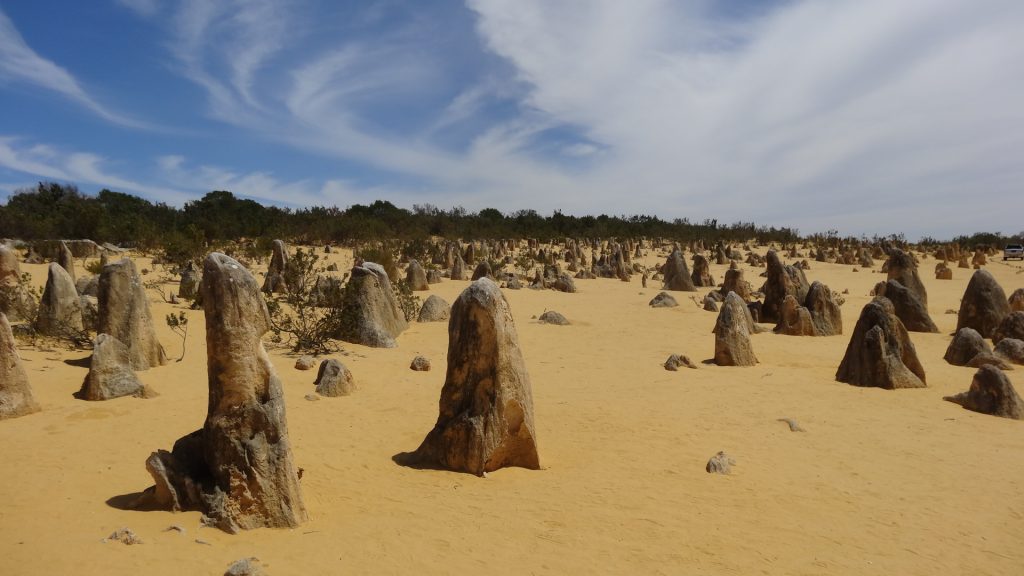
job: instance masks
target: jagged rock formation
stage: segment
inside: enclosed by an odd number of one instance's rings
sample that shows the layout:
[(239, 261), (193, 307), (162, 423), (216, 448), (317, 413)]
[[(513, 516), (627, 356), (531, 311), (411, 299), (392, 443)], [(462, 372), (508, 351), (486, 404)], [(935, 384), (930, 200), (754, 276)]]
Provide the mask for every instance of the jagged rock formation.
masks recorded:
[(446, 380), (441, 393), (439, 418), (416, 452), (399, 455), (396, 460), (406, 465), (436, 467), (480, 475), (508, 466), (540, 469), (534, 428), (532, 393), (508, 302), (494, 281), (484, 278), (471, 284), (454, 303), (449, 328), (449, 342)]
[(348, 368), (337, 359), (328, 359), (321, 362), (315, 382), (316, 392), (322, 396), (333, 397), (350, 395), (357, 388), (352, 374)]
[(769, 250), (766, 256), (766, 281), (762, 290), (765, 296), (759, 321), (764, 322), (776, 322), (780, 320), (782, 307), (785, 296), (790, 295), (794, 297), (797, 302), (803, 302), (806, 298), (809, 286), (805, 276), (802, 270), (783, 264), (774, 250)]
[(735, 292), (742, 300), (747, 301), (752, 300), (752, 290), (750, 284), (744, 278), (743, 271), (738, 269), (730, 268), (725, 273), (724, 281), (718, 293), (724, 296), (731, 292)]
[(962, 298), (958, 315), (957, 330), (966, 327), (974, 328), (985, 338), (991, 337), (1000, 323), (1010, 312), (1008, 301), (1002, 288), (989, 272), (982, 269), (974, 272)]
[(1002, 340), (1008, 338), (1024, 340), (1024, 312), (1018, 311), (1011, 313), (1004, 317), (1000, 323), (992, 333), (991, 337), (993, 344), (997, 344)]
[(718, 316), (714, 330), (715, 340), (714, 362), (720, 366), (752, 366), (757, 364), (757, 359), (753, 351), (750, 337), (756, 330), (753, 319), (748, 308), (743, 300), (737, 295), (731, 292), (726, 297)]
[(95, 338), (89, 372), (76, 396), (80, 399), (92, 401), (101, 401), (126, 396), (144, 397), (150, 395), (131, 368), (129, 350), (127, 346), (108, 334), (100, 334)]
[(888, 273), (887, 280), (895, 280), (914, 294), (924, 307), (927, 308), (928, 302), (927, 293), (923, 283), (919, 277), (917, 264), (912, 255), (894, 248), (890, 253), (886, 266)]
[(108, 334), (129, 347), (132, 368), (137, 371), (142, 371), (168, 363), (164, 350), (157, 338), (149, 305), (143, 284), (136, 270), (135, 264), (128, 258), (104, 265), (99, 282), (99, 317), (97, 323), (97, 332)]
[(429, 283), (424, 270), (416, 259), (410, 260), (406, 270), (406, 281), (412, 291), (425, 291), (429, 290)]
[(660, 292), (649, 302), (649, 306), (656, 308), (664, 308), (677, 307), (678, 303), (674, 297), (666, 292)]
[(17, 417), (37, 412), (40, 408), (34, 397), (27, 375), (16, 348), (12, 330), (5, 314), (0, 311), (0, 420)]
[(958, 330), (946, 350), (944, 358), (949, 364), (957, 366), (965, 366), (976, 356), (980, 354), (991, 354), (992, 350), (984, 339), (977, 331), (972, 328), (965, 327)]
[(198, 293), (200, 288), (201, 276), (196, 266), (190, 260), (186, 265), (182, 271), (179, 284), (178, 297), (183, 299), (194, 300)]
[(58, 254), (57, 262), (67, 273), (71, 280), (72, 285), (75, 285), (74, 257), (65, 242), (61, 241), (60, 244), (60, 250)]
[(892, 303), (896, 314), (908, 331), (915, 332), (938, 333), (939, 329), (932, 320), (925, 305), (918, 299), (916, 294), (895, 280), (890, 280), (878, 283), (875, 288), (875, 295), (887, 297)]
[(663, 281), (663, 289), (673, 291), (682, 291), (695, 292), (696, 290), (684, 258), (680, 250), (676, 249), (668, 257), (665, 264), (662, 269)]
[(680, 367), (685, 367), (691, 369), (698, 369), (697, 365), (693, 363), (691, 359), (685, 355), (671, 354), (664, 364), (664, 368), (669, 371), (678, 371)]
[(784, 298), (779, 321), (774, 330), (776, 333), (799, 336), (829, 336), (842, 334), (842, 322), (840, 306), (833, 297), (831, 292), (827, 286), (819, 282), (813, 282), (810, 287), (802, 306), (792, 295), (788, 295)]
[(968, 391), (952, 396), (943, 397), (945, 400), (958, 404), (969, 410), (986, 414), (1018, 420), (1024, 419), (1024, 403), (1012, 385), (1004, 372), (993, 366), (983, 366), (975, 373)]
[(397, 346), (395, 338), (409, 326), (397, 302), (386, 272), (380, 265), (370, 262), (365, 262), (352, 268), (351, 277), (343, 294), (343, 305), (344, 315), (337, 337), (344, 341), (379, 348), (391, 348)]
[(711, 287), (716, 285), (710, 271), (710, 266), (706, 257), (701, 254), (695, 254), (693, 257), (693, 270), (691, 276), (693, 285), (697, 287)]
[(443, 299), (436, 295), (430, 295), (424, 302), (420, 309), (417, 319), (418, 322), (435, 322), (448, 320), (450, 313), (450, 305)]
[(265, 279), (263, 289), (264, 293), (287, 293), (289, 289), (285, 276), (285, 271), (288, 265), (288, 254), (286, 245), (282, 240), (276, 239), (273, 242), (271, 259)]
[(860, 386), (878, 387), (887, 389), (918, 388), (926, 387), (925, 373), (906, 329), (896, 315), (892, 303), (884, 297), (877, 297), (866, 305), (862, 311), (836, 376), (837, 381)]
[(56, 337), (77, 335), (84, 330), (81, 301), (72, 278), (63, 267), (56, 263), (50, 263), (48, 270), (48, 276), (38, 311), (38, 315), (35, 322), (36, 329), (42, 334)]
[(281, 384), (261, 341), (261, 336), (270, 329), (269, 315), (258, 284), (251, 274), (232, 258), (216, 252), (208, 255), (204, 263), (203, 296), (206, 326), (209, 395), (208, 412), (203, 428), (178, 440), (171, 453), (161, 450), (149, 456), (146, 465), (156, 484), (141, 496), (139, 505), (176, 510), (200, 510), (218, 527), (228, 532), (261, 527), (295, 527), (307, 519), (296, 469), (293, 464)]

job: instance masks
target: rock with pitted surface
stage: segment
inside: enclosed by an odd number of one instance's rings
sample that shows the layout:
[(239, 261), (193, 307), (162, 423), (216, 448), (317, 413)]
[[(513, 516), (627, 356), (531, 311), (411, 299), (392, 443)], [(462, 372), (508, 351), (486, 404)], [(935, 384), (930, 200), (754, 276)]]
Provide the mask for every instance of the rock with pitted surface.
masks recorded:
[(813, 282), (810, 287), (804, 302), (801, 306), (792, 295), (788, 295), (784, 298), (781, 313), (781, 318), (773, 331), (780, 334), (803, 336), (829, 336), (842, 334), (842, 321), (840, 307), (827, 286), (818, 282)]
[(395, 339), (409, 326), (394, 294), (386, 271), (377, 263), (365, 262), (352, 268), (351, 276), (343, 294), (343, 316), (338, 335), (339, 339), (349, 342), (379, 348), (392, 348), (397, 346)]
[(766, 279), (763, 290), (765, 296), (759, 321), (764, 322), (776, 322), (780, 320), (783, 301), (787, 295), (792, 295), (798, 303), (803, 302), (806, 298), (810, 287), (802, 270), (789, 265), (783, 264), (774, 250), (769, 250), (766, 256)]
[(321, 362), (315, 382), (316, 392), (322, 396), (331, 397), (346, 396), (351, 394), (356, 388), (353, 376), (348, 368), (337, 359), (328, 359)]
[(542, 313), (538, 319), (538, 322), (542, 324), (548, 324), (564, 326), (565, 325), (570, 325), (570, 323), (566, 317), (557, 311), (549, 310)]
[(687, 355), (671, 354), (664, 364), (664, 368), (669, 371), (678, 371), (680, 367), (685, 367), (691, 369), (697, 369), (697, 365), (693, 363)]
[(928, 304), (927, 292), (919, 276), (916, 262), (912, 255), (898, 249), (893, 249), (890, 253), (886, 266), (889, 280), (895, 280), (916, 296), (926, 309)]
[(274, 239), (272, 247), (272, 254), (271, 259), (262, 289), (266, 293), (287, 293), (289, 288), (285, 279), (285, 271), (288, 264), (288, 253), (286, 244), (282, 240)]
[(998, 342), (994, 349), (994, 354), (1014, 364), (1024, 365), (1024, 340), (1013, 338), (1004, 338)]
[(666, 292), (660, 292), (649, 302), (649, 306), (656, 308), (666, 308), (677, 307), (678, 303), (674, 297)]
[(949, 364), (960, 366), (965, 366), (976, 356), (980, 354), (991, 354), (992, 350), (982, 336), (975, 329), (966, 327), (958, 330), (946, 350), (944, 358)]
[(743, 301), (748, 301), (752, 299), (752, 290), (750, 284), (744, 279), (743, 270), (729, 268), (725, 273), (724, 283), (719, 290), (718, 293), (724, 296), (731, 292), (735, 292)]
[(490, 265), (487, 261), (483, 261), (478, 264), (473, 273), (471, 278), (472, 282), (485, 277), (492, 278), (492, 270)]
[(695, 254), (693, 257), (693, 270), (691, 276), (693, 285), (697, 287), (711, 287), (716, 285), (710, 271), (710, 266), (706, 257), (701, 254)]
[(1024, 288), (1018, 288), (1012, 293), (1008, 299), (1008, 302), (1011, 312), (1020, 311), (1024, 311)]
[(50, 263), (48, 271), (48, 277), (39, 307), (35, 325), (38, 332), (45, 335), (57, 337), (71, 336), (81, 333), (84, 329), (81, 302), (72, 278), (63, 267), (56, 263)]
[(730, 474), (732, 465), (735, 465), (735, 460), (724, 452), (720, 450), (716, 455), (710, 458), (706, 465), (706, 472), (710, 473), (725, 474)]
[(0, 244), (0, 285), (13, 285), (17, 283), (21, 275), (20, 266), (17, 254), (14, 250), (3, 244)]
[(101, 333), (95, 338), (90, 365), (90, 369), (76, 397), (90, 401), (101, 401), (126, 396), (145, 397), (150, 395), (131, 367), (128, 347), (110, 335)]
[(141, 371), (166, 364), (168, 360), (164, 350), (157, 338), (151, 313), (144, 286), (132, 261), (128, 259), (123, 259), (105, 265), (100, 276), (98, 298), (99, 303), (98, 332), (108, 334), (126, 345), (129, 349), (132, 370)]
[(430, 360), (426, 357), (421, 355), (417, 355), (410, 364), (410, 369), (414, 371), (431, 371), (431, 364)]
[(1024, 340), (1024, 311), (1016, 311), (1005, 316), (998, 326), (992, 333), (991, 337), (993, 344), (997, 344), (1002, 340), (1008, 338)]
[(270, 318), (258, 284), (251, 274), (234, 259), (216, 252), (207, 256), (204, 263), (203, 299), (205, 312), (209, 395), (208, 412), (203, 428), (178, 440), (171, 452), (161, 450), (151, 455), (145, 464), (156, 483), (142, 495), (137, 505), (176, 510), (198, 510), (203, 512), (212, 524), (228, 532), (264, 527), (296, 527), (307, 519), (297, 472), (293, 463), (281, 383), (260, 338), (270, 329)]
[(735, 292), (730, 292), (726, 297), (718, 316), (714, 330), (715, 340), (714, 362), (720, 366), (755, 366), (758, 361), (752, 349), (751, 336), (755, 331), (754, 321), (745, 302)]
[(976, 270), (972, 276), (962, 298), (958, 315), (957, 330), (966, 327), (974, 328), (985, 338), (991, 337), (1002, 321), (1010, 312), (1010, 306), (1002, 288), (991, 274), (985, 270)]
[(424, 270), (417, 260), (414, 259), (409, 261), (406, 271), (406, 281), (412, 291), (425, 291), (429, 290), (429, 283)]
[(17, 417), (37, 412), (41, 409), (35, 399), (20, 357), (17, 351), (12, 330), (6, 316), (0, 311), (0, 420)]
[(190, 261), (187, 263), (182, 271), (179, 286), (178, 297), (190, 300), (194, 300), (199, 290), (201, 275), (194, 263)]
[(680, 250), (676, 249), (668, 257), (665, 264), (662, 269), (663, 279), (663, 289), (673, 291), (682, 291), (695, 292), (696, 290), (684, 258)]
[(884, 297), (877, 297), (863, 308), (843, 359), (836, 374), (836, 380), (853, 385), (888, 389), (925, 388), (925, 373), (906, 329), (895, 313), (892, 303)]
[(457, 251), (453, 251), (453, 263), (451, 267), (450, 278), (453, 280), (465, 280), (465, 271), (466, 265), (461, 255)]
[(885, 297), (892, 302), (897, 316), (902, 322), (908, 331), (915, 332), (938, 333), (939, 329), (932, 320), (925, 305), (918, 299), (916, 294), (905, 287), (896, 280), (889, 280), (877, 284), (875, 288), (875, 295)]
[(98, 275), (82, 276), (78, 278), (75, 283), (76, 290), (80, 296), (85, 296), (98, 297), (99, 277)]
[(418, 314), (417, 322), (433, 322), (444, 321), (448, 319), (450, 315), (450, 305), (443, 299), (436, 295), (430, 295), (424, 302)]
[(1024, 419), (1024, 403), (1003, 371), (994, 366), (983, 366), (975, 373), (970, 387), (968, 391), (952, 396), (943, 397), (945, 400), (958, 404), (969, 410), (985, 414), (1018, 420)]
[(449, 343), (446, 380), (441, 393), (439, 418), (416, 452), (397, 455), (395, 461), (412, 466), (435, 467), (480, 475), (508, 466), (536, 469), (540, 467), (534, 426), (532, 392), (529, 379), (520, 349), (511, 311), (507, 301), (496, 284), (486, 277), (472, 283), (453, 304), (449, 330)]
[(953, 280), (953, 274), (952, 269), (947, 266), (944, 262), (939, 262), (936, 266), (935, 271), (935, 275), (937, 280)]
[(295, 369), (303, 371), (310, 370), (316, 365), (314, 358), (310, 356), (305, 355), (296, 359), (294, 366)]

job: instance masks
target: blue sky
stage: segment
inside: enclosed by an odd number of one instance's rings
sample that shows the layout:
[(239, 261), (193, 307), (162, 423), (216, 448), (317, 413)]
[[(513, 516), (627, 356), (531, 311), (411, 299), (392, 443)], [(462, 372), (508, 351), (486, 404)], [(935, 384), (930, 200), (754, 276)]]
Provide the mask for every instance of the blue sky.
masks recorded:
[(844, 234), (902, 233), (943, 237), (983, 230), (1011, 233), (1024, 230), (1019, 209), (1024, 161), (1024, 3), (1017, 0), (465, 0), (333, 0), (0, 0), (0, 196), (42, 180), (72, 181), (88, 193), (104, 187), (178, 205), (217, 188), (278, 205), (347, 205), (385, 198), (405, 208), (417, 204), (584, 214), (646, 214), (794, 226), (805, 232), (837, 229)]

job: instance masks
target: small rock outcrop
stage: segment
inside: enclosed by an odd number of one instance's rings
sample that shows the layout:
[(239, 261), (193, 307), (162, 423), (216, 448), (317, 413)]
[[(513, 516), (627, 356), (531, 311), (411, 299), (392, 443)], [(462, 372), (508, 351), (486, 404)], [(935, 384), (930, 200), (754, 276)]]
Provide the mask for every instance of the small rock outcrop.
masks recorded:
[(885, 266), (888, 280), (895, 280), (915, 295), (922, 305), (927, 309), (928, 302), (927, 293), (918, 273), (917, 264), (913, 256), (899, 249), (892, 249)]
[(1008, 299), (1008, 303), (1011, 311), (1024, 311), (1024, 288), (1018, 288), (1012, 293)]
[(207, 256), (204, 263), (203, 299), (205, 312), (209, 395), (208, 411), (203, 428), (178, 440), (171, 452), (161, 450), (151, 455), (145, 464), (156, 484), (143, 494), (137, 505), (177, 510), (200, 510), (209, 518), (209, 522), (228, 532), (264, 527), (295, 527), (307, 519), (297, 472), (293, 463), (281, 384), (260, 338), (270, 329), (269, 315), (258, 284), (251, 274), (234, 259), (216, 252)]
[(566, 325), (570, 325), (570, 323), (566, 317), (557, 311), (549, 310), (542, 313), (538, 319), (538, 322), (542, 324), (550, 324), (563, 326)]
[(706, 472), (710, 473), (725, 474), (730, 474), (732, 465), (735, 465), (735, 460), (724, 452), (720, 450), (717, 454), (710, 458), (706, 465)]
[(662, 269), (663, 281), (663, 290), (696, 292), (696, 289), (684, 258), (680, 250), (676, 249), (668, 257), (665, 264)]
[(842, 334), (842, 321), (840, 307), (827, 286), (819, 282), (813, 282), (802, 305), (798, 304), (794, 296), (788, 295), (784, 298), (779, 322), (774, 329), (775, 333), (799, 336), (830, 336)]
[(677, 307), (678, 303), (674, 297), (666, 292), (660, 292), (649, 302), (649, 306), (655, 308), (666, 308)]
[(27, 375), (16, 348), (12, 330), (5, 314), (0, 311), (0, 420), (17, 417), (37, 412), (40, 408), (34, 397)]
[(287, 293), (289, 288), (285, 276), (285, 271), (288, 264), (288, 253), (286, 244), (282, 240), (276, 239), (273, 242), (271, 259), (262, 289), (266, 293)]
[(410, 369), (414, 371), (431, 371), (431, 364), (430, 360), (426, 357), (421, 355), (416, 355), (410, 364)]
[(412, 291), (425, 291), (429, 290), (429, 283), (427, 279), (426, 272), (416, 259), (410, 260), (406, 270), (406, 281)]
[(683, 367), (693, 369), (697, 369), (697, 365), (686, 355), (672, 354), (665, 362), (663, 366), (667, 371), (678, 371), (680, 367)]
[(974, 328), (985, 338), (990, 338), (1000, 323), (1010, 312), (1008, 301), (1002, 288), (995, 279), (988, 271), (981, 269), (974, 272), (961, 300), (961, 304), (958, 315), (957, 330), (966, 327)]
[(710, 271), (710, 266), (706, 257), (701, 254), (695, 254), (693, 257), (693, 270), (691, 276), (693, 285), (697, 287), (711, 287), (716, 285)]
[(56, 263), (50, 263), (48, 271), (48, 277), (41, 300), (35, 324), (37, 330), (42, 334), (55, 337), (72, 336), (81, 333), (84, 329), (81, 301), (72, 278), (63, 267)]
[(752, 290), (750, 284), (744, 279), (744, 275), (742, 270), (731, 268), (725, 272), (725, 276), (723, 284), (718, 292), (723, 298), (730, 292), (735, 292), (739, 297), (745, 301), (750, 301), (752, 298)]
[(1019, 365), (1024, 365), (1024, 340), (1012, 338), (1003, 338), (994, 348), (993, 353), (1011, 363)]
[(992, 333), (991, 338), (994, 344), (998, 344), (1001, 340), (1009, 338), (1021, 340), (1024, 340), (1024, 312), (1021, 311), (1011, 312), (1011, 313), (1004, 317), (1000, 323)]
[(892, 303), (884, 297), (877, 297), (863, 308), (843, 359), (836, 374), (836, 380), (853, 385), (888, 389), (919, 388), (925, 387), (925, 373), (906, 329), (895, 313)]
[(305, 371), (310, 370), (316, 365), (316, 363), (313, 357), (306, 355), (298, 357), (293, 367), (297, 370)]
[(885, 282), (880, 282), (875, 288), (875, 296), (885, 296), (892, 303), (896, 314), (909, 332), (939, 333), (939, 329), (932, 320), (924, 303), (919, 300), (916, 294), (895, 280), (891, 279)]
[(946, 350), (944, 358), (949, 364), (957, 366), (965, 366), (976, 356), (980, 354), (991, 354), (992, 350), (984, 339), (977, 331), (972, 328), (965, 327), (958, 330)]
[(430, 295), (424, 302), (420, 309), (417, 319), (418, 322), (435, 322), (448, 320), (450, 313), (450, 305), (442, 298), (436, 295)]
[(130, 352), (131, 366), (135, 371), (142, 371), (166, 364), (168, 360), (164, 350), (157, 338), (149, 305), (143, 284), (136, 270), (135, 264), (130, 259), (122, 259), (108, 264), (103, 267), (99, 282), (99, 316), (97, 322), (97, 332), (110, 335), (127, 346)]
[(392, 289), (390, 281), (384, 268), (373, 262), (365, 262), (352, 268), (351, 277), (343, 294), (343, 306), (344, 314), (337, 338), (349, 342), (379, 348), (392, 348), (397, 346), (395, 339), (409, 326), (398, 304)]
[(131, 367), (129, 350), (127, 346), (110, 335), (101, 333), (95, 338), (89, 371), (76, 397), (83, 400), (100, 401), (126, 396), (145, 397), (150, 395)]
[(1024, 403), (1003, 371), (993, 366), (982, 366), (975, 374), (968, 391), (952, 396), (943, 397), (945, 400), (958, 404), (969, 410), (985, 414), (1018, 420), (1024, 419)]
[(759, 321), (764, 322), (779, 322), (781, 315), (783, 302), (788, 294), (793, 296), (798, 303), (804, 301), (810, 288), (803, 271), (792, 266), (783, 264), (774, 250), (769, 250), (766, 256), (766, 280), (763, 290), (765, 296)]
[(416, 451), (396, 456), (398, 463), (414, 466), (436, 467), (479, 475), (509, 466), (540, 469), (534, 425), (531, 383), (522, 356), (509, 304), (496, 284), (489, 279), (483, 278), (472, 283), (453, 304), (449, 330), (447, 373), (440, 400), (440, 412), (437, 422)]
[(194, 300), (198, 294), (201, 279), (201, 275), (195, 265), (190, 260), (186, 265), (182, 271), (179, 283), (178, 297), (189, 300)]
[(346, 396), (351, 394), (357, 388), (351, 371), (337, 359), (326, 359), (321, 362), (315, 382), (316, 392), (322, 396), (331, 397)]
[(720, 366), (752, 366), (757, 364), (757, 359), (753, 351), (750, 337), (755, 331), (753, 319), (745, 302), (736, 293), (730, 293), (726, 297), (718, 316), (714, 330), (715, 340), (714, 362)]

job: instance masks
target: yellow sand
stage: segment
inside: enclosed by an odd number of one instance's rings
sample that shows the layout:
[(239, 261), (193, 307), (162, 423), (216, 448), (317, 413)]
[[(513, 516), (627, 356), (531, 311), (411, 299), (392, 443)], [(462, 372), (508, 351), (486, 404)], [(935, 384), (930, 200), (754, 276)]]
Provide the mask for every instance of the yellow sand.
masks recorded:
[[(843, 337), (813, 338), (758, 334), (752, 340), (760, 365), (746, 369), (701, 364), (699, 369), (668, 373), (661, 365), (670, 353), (685, 353), (699, 363), (712, 356), (714, 314), (702, 310), (682, 292), (678, 309), (650, 309), (647, 302), (660, 290), (608, 279), (578, 280), (579, 294), (527, 290), (507, 291), (533, 387), (542, 471), (504, 469), (484, 479), (464, 474), (407, 469), (392, 462), (394, 453), (415, 449), (434, 422), (445, 371), (447, 323), (413, 324), (392, 350), (345, 344), (341, 357), (360, 387), (354, 396), (307, 401), (316, 371), (298, 371), (286, 350), (270, 348), (285, 390), (291, 439), (311, 520), (295, 530), (260, 529), (233, 536), (200, 525), (200, 513), (141, 512), (122, 509), (125, 502), (152, 483), (143, 465), (149, 453), (202, 426), (207, 390), (203, 314), (188, 310), (191, 327), (185, 360), (139, 374), (161, 396), (90, 403), (72, 398), (87, 370), (64, 362), (88, 357), (87, 351), (21, 349), (42, 413), (0, 423), (0, 574), (220, 574), (237, 558), (257, 556), (271, 574), (904, 574), (1024, 574), (1024, 422), (971, 413), (941, 398), (968, 388), (974, 369), (948, 366), (943, 359), (961, 296), (972, 271), (954, 268), (954, 281), (934, 281), (932, 258), (920, 264), (938, 334), (911, 334), (927, 373), (928, 389), (895, 392), (836, 383), (833, 377), (870, 289), (884, 274), (814, 261), (807, 275), (846, 295)], [(170, 357), (178, 358), (182, 343), (162, 322), (167, 313), (188, 308), (165, 304), (151, 291), (158, 332)], [(1008, 293), (1024, 284), (1021, 264), (993, 261), (987, 266)], [(738, 461), (730, 476), (706, 474), (705, 461), (721, 449)], [(100, 541), (118, 528), (130, 527), (145, 543), (133, 546)], [(532, 318), (547, 309), (559, 310), (574, 323), (565, 327), (539, 325)], [(468, 282), (445, 281), (430, 288), (451, 303)], [(407, 366), (417, 353), (432, 359), (432, 372), (412, 372)], [(761, 270), (744, 265), (748, 281), (759, 287)], [(348, 253), (329, 256), (346, 271), (352, 262)], [(807, 432), (790, 432), (783, 418), (795, 418)], [(41, 284), (45, 266), (24, 266)], [(1024, 393), (1024, 371), (1009, 376)], [(651, 251), (644, 262), (654, 264), (663, 256)], [(712, 265), (719, 282), (725, 267)]]

